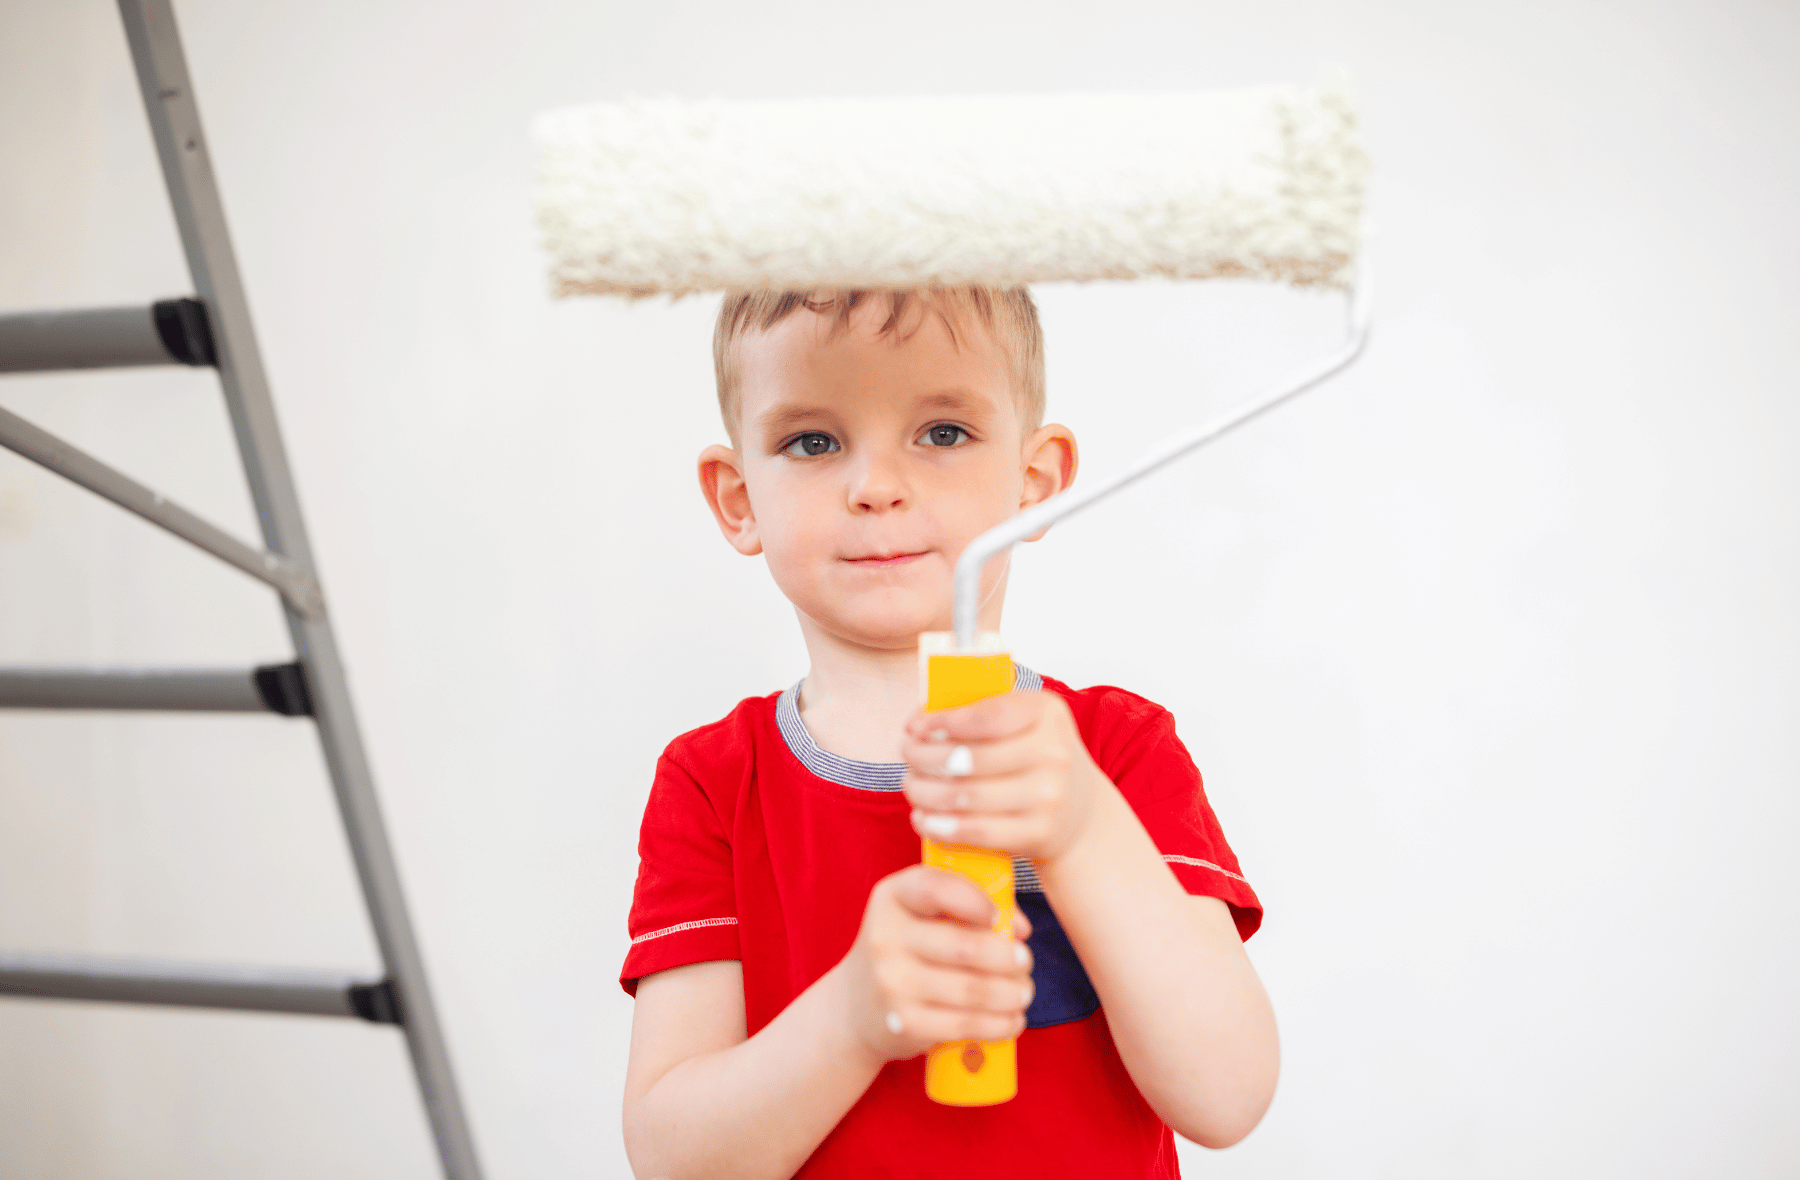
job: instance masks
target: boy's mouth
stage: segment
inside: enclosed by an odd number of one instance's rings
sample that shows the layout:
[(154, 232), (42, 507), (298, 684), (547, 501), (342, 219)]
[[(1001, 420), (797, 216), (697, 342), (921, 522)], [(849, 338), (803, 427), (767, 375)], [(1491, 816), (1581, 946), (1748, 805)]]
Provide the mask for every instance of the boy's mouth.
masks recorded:
[(852, 564), (865, 567), (882, 567), (899, 565), (925, 556), (928, 551), (916, 551), (914, 552), (899, 552), (883, 554), (874, 554), (844, 559)]

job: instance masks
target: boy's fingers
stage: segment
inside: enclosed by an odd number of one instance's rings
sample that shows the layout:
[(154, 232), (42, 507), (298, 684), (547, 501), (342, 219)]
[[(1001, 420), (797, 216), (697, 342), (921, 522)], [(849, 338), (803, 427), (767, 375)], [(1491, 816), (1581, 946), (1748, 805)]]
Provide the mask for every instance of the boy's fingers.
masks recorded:
[(894, 895), (903, 907), (915, 917), (928, 919), (946, 916), (979, 928), (990, 928), (997, 916), (994, 905), (978, 885), (960, 874), (933, 866), (918, 865), (899, 874), (895, 881)]
[(1019, 962), (1015, 947), (1021, 945), (1004, 935), (973, 930), (938, 921), (922, 923), (915, 927), (909, 936), (911, 949), (918, 958), (937, 967), (955, 969), (955, 974), (969, 973), (977, 977), (993, 975), (1018, 976), (1024, 964)]
[(912, 812), (913, 827), (920, 834), (942, 842), (1013, 851), (1033, 856), (1045, 846), (1052, 833), (1051, 821), (1041, 812), (1031, 811), (1007, 812), (935, 812), (916, 809)]
[(1046, 706), (1046, 694), (1039, 693), (1008, 693), (954, 709), (915, 714), (906, 725), (906, 736), (917, 741), (941, 740), (953, 743), (966, 740), (986, 741), (1010, 736), (1032, 726)]
[(928, 812), (999, 813), (1027, 811), (1052, 799), (1055, 790), (1054, 780), (1046, 774), (1032, 772), (1003, 777), (978, 780), (947, 780), (908, 774), (903, 783), (904, 795), (914, 807)]
[(1060, 746), (1053, 742), (1047, 745), (1040, 735), (1028, 731), (997, 739), (937, 742), (906, 737), (901, 744), (902, 759), (914, 773), (944, 780), (979, 778), (1012, 774), (1045, 762), (1047, 756), (1055, 757)]

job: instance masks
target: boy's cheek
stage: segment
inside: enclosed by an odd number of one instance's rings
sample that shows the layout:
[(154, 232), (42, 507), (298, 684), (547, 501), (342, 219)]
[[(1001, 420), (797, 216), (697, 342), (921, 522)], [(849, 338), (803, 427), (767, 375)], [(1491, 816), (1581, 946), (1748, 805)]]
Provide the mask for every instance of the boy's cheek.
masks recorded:
[(769, 518), (759, 518), (758, 524), (765, 555), (773, 571), (797, 571), (809, 565), (827, 565), (834, 556), (828, 537), (813, 523), (803, 520), (794, 520), (782, 513)]

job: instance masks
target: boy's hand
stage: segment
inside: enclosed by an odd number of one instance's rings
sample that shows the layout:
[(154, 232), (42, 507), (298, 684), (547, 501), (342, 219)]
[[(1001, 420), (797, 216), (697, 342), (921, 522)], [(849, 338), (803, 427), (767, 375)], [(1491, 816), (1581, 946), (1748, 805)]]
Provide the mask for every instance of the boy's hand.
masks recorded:
[(1031, 927), (1023, 912), (1015, 912), (1013, 937), (993, 932), (995, 906), (971, 880), (948, 870), (920, 864), (903, 869), (878, 881), (871, 891), (858, 937), (841, 964), (846, 976), (853, 1028), (878, 1062), (911, 1058), (940, 1042), (973, 1039), (997, 1040), (1018, 1035), (1025, 1028), (1025, 1010), (1032, 998), (1031, 955), (1025, 943)]
[(901, 754), (908, 765), (905, 793), (913, 805), (914, 830), (939, 841), (988, 848), (1049, 863), (1064, 854), (1079, 837), (1101, 792), (1115, 789), (1089, 755), (1065, 701), (1051, 692), (1005, 694), (953, 710), (916, 714), (907, 722)]

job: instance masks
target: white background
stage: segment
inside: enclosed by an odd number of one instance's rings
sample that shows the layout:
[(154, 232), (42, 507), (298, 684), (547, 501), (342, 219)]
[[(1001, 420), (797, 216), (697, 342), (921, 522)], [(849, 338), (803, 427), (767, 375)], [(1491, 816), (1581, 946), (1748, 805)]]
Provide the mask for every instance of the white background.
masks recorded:
[[(1209, 4), (257, 3), (187, 0), (176, 6), (270, 376), (407, 885), (487, 1169), (494, 1178), (625, 1177), (618, 1113), (632, 1003), (618, 988), (638, 822), (654, 759), (665, 741), (805, 672), (796, 625), (762, 568), (720, 541), (695, 488), (692, 458), (719, 437), (707, 345), (716, 302), (551, 302), (534, 236), (529, 116), (540, 108), (631, 94), (746, 96), (1210, 88), (1306, 78), (1339, 62), (1359, 81), (1380, 237), (1376, 336), (1347, 376), (1021, 553), (1006, 630), (1022, 660), (1074, 683), (1121, 683), (1171, 707), (1269, 918), (1249, 947), (1281, 1017), (1285, 1070), (1264, 1125), (1224, 1154), (1183, 1146), (1190, 1174), (1251, 1177), (1788, 1176), (1800, 1171), (1800, 890), (1791, 834), (1800, 816), (1800, 539), (1796, 9), (1787, 3)], [(0, 946), (359, 968), (376, 965), (309, 725), (278, 718), (8, 715), (0, 720)], [(359, 1023), (0, 1002), (0, 1177), (426, 1177), (434, 1164), (395, 1034)], [(116, 13), (101, 0), (0, 0), (0, 308), (140, 302), (189, 289)], [(10, 454), (0, 454), (0, 663), (255, 663), (288, 654), (271, 594)], [(1332, 299), (1241, 285), (1043, 288), (1053, 415), (1077, 430), (1092, 475), (1288, 372), (1336, 341)], [(0, 380), (0, 401), (247, 537), (255, 533), (215, 381), (205, 372), (145, 371)]]

